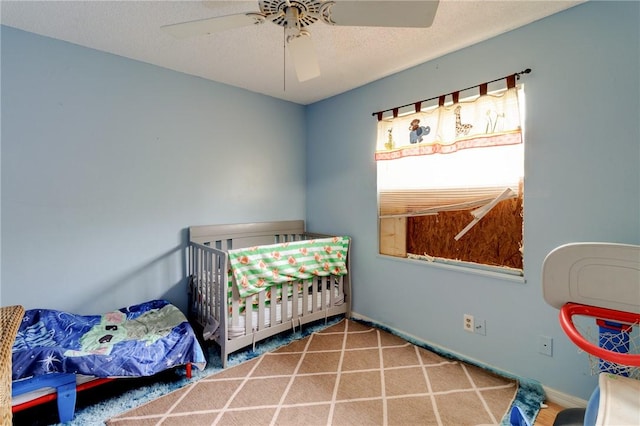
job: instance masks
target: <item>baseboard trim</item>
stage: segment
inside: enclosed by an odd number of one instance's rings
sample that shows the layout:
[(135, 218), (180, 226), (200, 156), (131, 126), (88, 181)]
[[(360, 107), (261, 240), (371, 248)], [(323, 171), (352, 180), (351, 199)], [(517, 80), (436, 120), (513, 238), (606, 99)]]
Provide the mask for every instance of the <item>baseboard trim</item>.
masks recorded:
[(450, 354), (461, 360), (468, 360), (472, 362), (480, 362), (473, 359), (465, 356), (461, 354), (443, 347), (432, 342), (395, 328), (368, 317), (352, 311), (351, 314), (351, 318), (353, 319), (362, 321), (378, 325), (390, 330), (400, 336), (404, 336), (415, 341), (432, 347), (445, 353), (449, 353)]
[(432, 342), (395, 328), (360, 314), (352, 311), (351, 314), (351, 318), (355, 320), (359, 320), (383, 327), (401, 337), (409, 339), (421, 345), (425, 345), (435, 350), (453, 357), (460, 361), (466, 362), (487, 369), (492, 370), (500, 374), (516, 378), (519, 377), (512, 373), (501, 369), (495, 366), (487, 364), (476, 359), (467, 356), (461, 353), (454, 351)]
[[(544, 391), (546, 396), (546, 401), (555, 403), (567, 408), (586, 408), (588, 401), (576, 397), (559, 391), (555, 389), (542, 385)], [(385, 325), (387, 328), (416, 340), (416, 341), (420, 341), (440, 349), (446, 350), (440, 346), (416, 337)], [(360, 320), (372, 323), (378, 323), (378, 322), (368, 317), (352, 311), (351, 316), (353, 319)], [(469, 360), (469, 358), (457, 353), (453, 352), (453, 354), (463, 360)], [(477, 360), (470, 359), (472, 362)]]
[(555, 403), (562, 406), (566, 408), (586, 408), (588, 401), (559, 391), (552, 388), (547, 387), (543, 385), (547, 401)]

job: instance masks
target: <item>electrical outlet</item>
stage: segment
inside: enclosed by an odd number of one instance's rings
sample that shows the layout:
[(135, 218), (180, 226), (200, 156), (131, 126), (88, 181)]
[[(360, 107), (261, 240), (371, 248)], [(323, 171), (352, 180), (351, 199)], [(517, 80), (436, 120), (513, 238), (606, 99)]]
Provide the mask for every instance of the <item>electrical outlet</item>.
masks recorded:
[(553, 340), (551, 337), (545, 336), (540, 336), (539, 339), (539, 353), (546, 355), (551, 357), (553, 352), (552, 350), (553, 348)]
[(474, 330), (476, 334), (485, 335), (486, 337), (486, 320), (478, 318), (475, 318), (474, 323)]
[(474, 318), (472, 315), (468, 314), (464, 314), (463, 319), (463, 327), (465, 331), (473, 333), (474, 331)]

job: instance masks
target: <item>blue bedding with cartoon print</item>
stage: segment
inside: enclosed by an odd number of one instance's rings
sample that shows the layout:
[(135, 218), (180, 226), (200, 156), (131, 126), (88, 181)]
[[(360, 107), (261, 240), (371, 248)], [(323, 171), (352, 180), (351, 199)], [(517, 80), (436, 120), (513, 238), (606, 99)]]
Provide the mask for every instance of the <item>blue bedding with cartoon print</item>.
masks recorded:
[(56, 372), (62, 372), (89, 375), (99, 377), (131, 377), (150, 376), (173, 367), (191, 363), (201, 370), (206, 364), (204, 354), (193, 330), (182, 312), (166, 300), (154, 300), (101, 315), (82, 316), (56, 310), (36, 309), (26, 311), (12, 350), (12, 380)]

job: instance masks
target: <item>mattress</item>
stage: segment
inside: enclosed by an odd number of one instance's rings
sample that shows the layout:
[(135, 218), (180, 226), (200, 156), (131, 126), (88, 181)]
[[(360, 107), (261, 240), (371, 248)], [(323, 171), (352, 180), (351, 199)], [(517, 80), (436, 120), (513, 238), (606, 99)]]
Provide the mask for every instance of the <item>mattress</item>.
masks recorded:
[[(236, 317), (236, 324), (233, 324), (233, 319), (230, 315), (228, 318), (228, 338), (231, 339), (246, 335), (246, 309), (243, 314)], [(203, 336), (206, 340), (218, 338), (219, 329), (219, 323), (214, 319), (210, 317), (203, 331)], [(271, 309), (264, 307), (264, 322), (263, 326), (266, 328), (271, 326)], [(259, 311), (255, 308), (250, 311), (252, 316), (253, 331), (256, 331), (259, 320)], [(283, 323), (282, 314), (283, 309), (281, 301), (276, 308), (276, 317), (275, 324)], [(334, 306), (341, 306), (344, 302), (344, 294), (340, 294), (336, 287), (335, 293)], [(288, 315), (284, 322), (292, 320), (293, 302), (290, 298), (287, 301), (287, 311)], [(316, 309), (322, 309), (322, 300), (321, 293), (316, 293)], [(297, 298), (297, 312), (302, 312), (303, 308), (303, 298)], [(308, 294), (307, 305), (309, 307), (313, 306), (313, 294)], [(325, 307), (331, 307), (331, 303), (328, 299)]]

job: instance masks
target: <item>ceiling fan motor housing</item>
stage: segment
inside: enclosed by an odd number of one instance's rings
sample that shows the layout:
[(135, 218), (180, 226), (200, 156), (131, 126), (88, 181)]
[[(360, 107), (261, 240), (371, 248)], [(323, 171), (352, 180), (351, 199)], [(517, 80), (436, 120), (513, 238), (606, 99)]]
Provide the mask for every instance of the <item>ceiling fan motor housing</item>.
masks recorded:
[[(288, 28), (296, 27), (301, 28), (311, 25), (321, 19), (326, 10), (326, 2), (322, 1), (308, 0), (261, 0), (259, 4), (260, 11), (265, 15), (266, 19), (270, 20), (276, 24)], [(292, 18), (296, 22), (290, 22)]]

